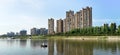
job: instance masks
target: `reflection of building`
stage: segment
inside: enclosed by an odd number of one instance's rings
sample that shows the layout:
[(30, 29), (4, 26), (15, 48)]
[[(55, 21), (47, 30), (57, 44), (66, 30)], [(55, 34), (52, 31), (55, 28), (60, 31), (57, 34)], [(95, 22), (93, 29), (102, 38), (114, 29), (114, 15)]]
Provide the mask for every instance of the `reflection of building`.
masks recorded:
[(48, 43), (48, 55), (54, 55), (54, 41), (53, 40), (49, 40)]
[(62, 33), (63, 31), (63, 20), (61, 19), (59, 20), (57, 20), (57, 28), (56, 29), (57, 33)]
[(79, 42), (69, 41), (65, 40), (67, 41), (58, 40), (57, 39), (56, 44), (57, 55), (93, 55), (93, 47), (92, 42), (88, 44), (87, 42)]
[(31, 47), (36, 48), (40, 48), (42, 43), (40, 40), (31, 40)]
[(38, 49), (36, 48), (41, 48), (42, 43), (47, 44), (47, 40), (31, 40), (30, 45), (31, 43), (31, 47)]
[(25, 47), (26, 47), (27, 43), (27, 40), (20, 40), (20, 46)]
[(21, 30), (20, 33), (20, 35), (24, 36), (27, 35), (27, 31), (25, 30)]
[(48, 34), (54, 34), (54, 19), (52, 18), (50, 19), (48, 19)]
[(64, 42), (60, 40), (59, 39), (56, 43), (57, 49), (57, 55), (63, 55), (63, 52), (64, 48), (63, 50), (64, 43), (63, 45)]

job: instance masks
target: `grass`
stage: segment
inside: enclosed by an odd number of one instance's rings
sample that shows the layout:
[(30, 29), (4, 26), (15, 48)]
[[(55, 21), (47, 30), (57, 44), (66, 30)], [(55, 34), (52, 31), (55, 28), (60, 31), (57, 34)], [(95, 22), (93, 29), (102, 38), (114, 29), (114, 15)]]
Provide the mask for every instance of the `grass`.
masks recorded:
[[(81, 38), (89, 38), (87, 39), (92, 38), (97, 38), (99, 40), (106, 40), (109, 39), (107, 38), (111, 36), (18, 36), (19, 37), (15, 37), (15, 39), (59, 39), (72, 38), (76, 38), (74, 39)], [(114, 37), (114, 36), (113, 35), (113, 37)], [(1, 38), (2, 38), (2, 37), (1, 36)]]

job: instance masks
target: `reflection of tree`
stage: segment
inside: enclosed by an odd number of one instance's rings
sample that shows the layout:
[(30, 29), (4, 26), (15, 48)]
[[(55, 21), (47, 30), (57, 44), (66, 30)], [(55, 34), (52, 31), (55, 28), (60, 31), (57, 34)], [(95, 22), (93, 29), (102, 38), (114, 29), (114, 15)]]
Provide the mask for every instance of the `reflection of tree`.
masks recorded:
[(112, 54), (115, 54), (117, 50), (117, 42), (112, 42), (102, 41), (98, 41), (100, 42), (95, 42), (94, 46), (98, 51), (100, 49), (105, 51), (109, 51), (110, 50)]
[(48, 55), (54, 55), (54, 41), (53, 40), (49, 40), (48, 43)]
[(20, 40), (20, 46), (25, 47), (26, 45), (27, 40)]

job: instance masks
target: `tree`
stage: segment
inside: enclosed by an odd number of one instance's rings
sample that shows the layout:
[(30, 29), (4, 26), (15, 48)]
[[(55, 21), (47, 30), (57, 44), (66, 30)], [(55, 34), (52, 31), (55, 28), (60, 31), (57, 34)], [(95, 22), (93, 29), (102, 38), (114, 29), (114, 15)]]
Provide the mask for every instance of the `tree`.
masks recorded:
[(110, 34), (115, 34), (116, 30), (116, 23), (111, 23), (110, 28)]
[(120, 33), (120, 24), (118, 27), (118, 31), (117, 29), (119, 35)]
[(104, 24), (104, 34), (108, 34), (109, 32), (109, 28), (108, 24)]

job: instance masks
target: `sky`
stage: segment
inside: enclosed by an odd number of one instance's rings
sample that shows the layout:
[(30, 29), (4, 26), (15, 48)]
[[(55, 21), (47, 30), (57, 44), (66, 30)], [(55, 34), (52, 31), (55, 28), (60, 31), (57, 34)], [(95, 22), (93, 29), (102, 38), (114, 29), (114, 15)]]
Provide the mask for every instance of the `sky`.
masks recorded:
[(120, 25), (120, 5), (119, 7), (120, 3), (120, 0), (0, 0), (0, 35), (5, 34), (8, 32), (19, 32), (19, 31), (24, 29), (28, 31), (28, 35), (30, 33), (30, 29), (34, 27), (39, 28), (48, 28), (48, 19), (50, 18), (54, 18), (56, 20), (61, 18), (64, 19), (66, 15), (66, 11), (73, 10), (74, 12), (75, 13), (83, 8), (85, 8), (87, 6), (93, 7), (92, 8), (93, 13), (92, 11), (93, 26), (101, 26), (105, 23), (111, 24), (110, 23), (114, 22), (118, 25)]

